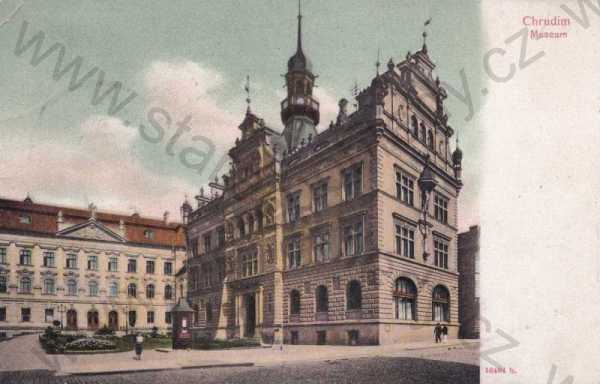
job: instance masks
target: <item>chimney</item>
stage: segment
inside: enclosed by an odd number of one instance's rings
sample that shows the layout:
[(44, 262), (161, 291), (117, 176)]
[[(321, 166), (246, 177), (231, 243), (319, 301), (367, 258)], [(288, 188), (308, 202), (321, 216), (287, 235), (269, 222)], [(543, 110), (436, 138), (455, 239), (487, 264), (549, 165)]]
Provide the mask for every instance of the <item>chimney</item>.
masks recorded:
[(169, 215), (170, 215), (169, 211), (165, 211), (163, 214), (163, 221), (165, 225), (169, 224)]

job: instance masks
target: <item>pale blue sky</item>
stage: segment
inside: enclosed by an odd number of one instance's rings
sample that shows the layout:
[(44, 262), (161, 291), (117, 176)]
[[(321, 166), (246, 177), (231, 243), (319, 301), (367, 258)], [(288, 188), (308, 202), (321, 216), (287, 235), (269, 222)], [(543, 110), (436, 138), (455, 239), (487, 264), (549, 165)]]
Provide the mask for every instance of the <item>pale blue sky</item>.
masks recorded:
[[(287, 60), (295, 48), (297, 1), (233, 1), (32, 1), (6, 0), (0, 4), (0, 24), (19, 4), (24, 3), (15, 16), (0, 28), (0, 63), (4, 74), (0, 79), (0, 120), (2, 161), (6, 165), (0, 166), (1, 196), (21, 198), (28, 192), (37, 200), (82, 205), (94, 201), (101, 209), (128, 210), (136, 208), (143, 214), (159, 215), (164, 210), (176, 211), (185, 193), (194, 194), (210, 172), (200, 173), (183, 165), (176, 156), (189, 144), (205, 151), (203, 144), (193, 144), (182, 139), (173, 147), (174, 157), (166, 153), (167, 144), (176, 127), (167, 128), (164, 139), (156, 144), (143, 140), (136, 127), (140, 123), (147, 124), (146, 109), (159, 105), (175, 116), (192, 115), (192, 134), (204, 135), (216, 143), (215, 162), (235, 136), (245, 110), (243, 83), (247, 73), (252, 77), (253, 109), (275, 129), (282, 129), (278, 114)], [(464, 69), (478, 109), (481, 84), (482, 41), (478, 1), (443, 1), (360, 0), (329, 1), (303, 0), (304, 48), (314, 65), (323, 106), (323, 125), (334, 116), (336, 99), (349, 96), (355, 80), (361, 88), (367, 85), (374, 74), (378, 47), (382, 53), (382, 66), (391, 56), (398, 63), (409, 50), (418, 50), (422, 43), (423, 22), (430, 17), (428, 44), (430, 55), (437, 64), (437, 75), (462, 93), (460, 71)], [(467, 122), (463, 118), (469, 113), (465, 105), (451, 95), (448, 100), (452, 126), (459, 131), (464, 153), (464, 189), (461, 197), (462, 229), (476, 221), (479, 180), (480, 135), (477, 116)], [(95, 66), (99, 69), (81, 87), (71, 92), (67, 90), (70, 73), (58, 80), (52, 78), (58, 52), (53, 53), (37, 65), (30, 65), (33, 47), (19, 56), (14, 51), (25, 21), (29, 24), (23, 41), (28, 42), (39, 30), (46, 34), (41, 53), (57, 42), (65, 48), (65, 63), (82, 56), (81, 76)], [(111, 119), (107, 118), (108, 98), (97, 105), (91, 103), (99, 71), (104, 71), (106, 82), (120, 81), (125, 85), (120, 101), (132, 90), (138, 95)]]

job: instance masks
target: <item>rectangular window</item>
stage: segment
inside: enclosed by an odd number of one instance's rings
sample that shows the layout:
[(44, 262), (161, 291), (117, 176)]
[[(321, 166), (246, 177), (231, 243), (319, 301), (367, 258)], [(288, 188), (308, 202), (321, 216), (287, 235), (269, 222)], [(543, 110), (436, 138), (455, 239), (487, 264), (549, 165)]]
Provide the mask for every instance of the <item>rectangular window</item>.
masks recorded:
[(24, 322), (30, 322), (31, 320), (31, 309), (29, 308), (21, 308), (21, 321)]
[(165, 262), (164, 265), (164, 274), (167, 275), (171, 275), (173, 273), (172, 268), (172, 263), (170, 262)]
[(7, 258), (7, 249), (4, 247), (0, 247), (0, 264), (6, 264), (8, 263)]
[(313, 208), (314, 212), (318, 212), (322, 211), (327, 208), (327, 183), (321, 183), (314, 187), (313, 188)]
[(149, 324), (153, 324), (154, 322), (154, 311), (148, 311), (147, 314), (147, 323)]
[(206, 234), (203, 236), (204, 248), (205, 253), (210, 251), (212, 249), (211, 238), (211, 234), (209, 233), (210, 234)]
[(128, 261), (127, 272), (130, 273), (136, 273), (137, 265), (137, 263), (135, 259), (129, 259)]
[(343, 184), (344, 200), (348, 201), (357, 198), (362, 192), (362, 165), (363, 164), (359, 163), (343, 171)]
[(26, 249), (21, 249), (20, 252), (20, 259), (19, 261), (20, 265), (32, 265), (32, 254), (31, 249)]
[(155, 262), (151, 260), (147, 260), (146, 263), (146, 273), (149, 274), (154, 274), (155, 272)]
[(297, 221), (300, 217), (300, 195), (299, 193), (295, 193), (288, 196), (287, 200), (287, 204), (288, 222), (292, 223), (293, 222)]
[(329, 232), (322, 232), (314, 235), (313, 239), (314, 245), (313, 244), (314, 250), (314, 256), (316, 262), (324, 262), (329, 260), (329, 254), (330, 250), (329, 243)]
[(44, 314), (44, 318), (46, 323), (52, 323), (54, 320), (54, 309), (50, 308), (46, 308)]
[(401, 222), (397, 222), (395, 226), (396, 228), (396, 253), (399, 255), (411, 258), (415, 258), (415, 231), (413, 227)]
[(172, 320), (171, 312), (165, 312), (165, 321), (167, 324), (171, 324)]
[(0, 307), (0, 321), (4, 322), (5, 320), (6, 322), (6, 308), (4, 307)]
[(448, 269), (448, 242), (444, 240), (440, 239), (434, 239), (434, 264), (438, 267)]
[(89, 256), (88, 257), (87, 268), (88, 270), (92, 270), (94, 271), (98, 269), (98, 260), (97, 256), (93, 255)]
[(241, 276), (246, 277), (256, 275), (258, 271), (257, 252), (254, 251), (250, 252), (246, 252), (241, 255)]
[(46, 294), (51, 295), (55, 294), (55, 283), (53, 279), (45, 279), (44, 282), (44, 286), (43, 293)]
[(66, 268), (69, 269), (76, 269), (77, 267), (77, 255), (75, 254), (69, 253), (71, 254), (67, 254), (66, 261)]
[(396, 173), (396, 178), (397, 198), (403, 202), (409, 205), (414, 206), (414, 178), (409, 175), (403, 171), (399, 170)]
[(435, 194), (434, 201), (434, 215), (435, 219), (445, 224), (448, 222), (448, 199), (439, 194)]
[(217, 245), (219, 248), (224, 246), (225, 244), (225, 231), (224, 227), (219, 227), (217, 230)]
[(343, 231), (344, 241), (344, 252), (346, 256), (352, 256), (357, 255), (363, 252), (363, 226), (362, 221), (354, 224), (345, 226)]
[(300, 239), (301, 238), (296, 238), (288, 241), (288, 268), (291, 269), (300, 267), (301, 262)]
[(52, 251), (44, 251), (43, 254), (43, 266), (46, 267), (54, 267), (55, 265), (55, 253)]
[(109, 257), (108, 267), (108, 271), (111, 272), (117, 272), (118, 270), (118, 258), (116, 257), (111, 257), (110, 259)]
[(207, 288), (211, 286), (212, 269), (210, 265), (211, 264), (204, 264), (201, 266), (202, 272), (201, 279), (202, 277), (201, 283), (203, 288)]

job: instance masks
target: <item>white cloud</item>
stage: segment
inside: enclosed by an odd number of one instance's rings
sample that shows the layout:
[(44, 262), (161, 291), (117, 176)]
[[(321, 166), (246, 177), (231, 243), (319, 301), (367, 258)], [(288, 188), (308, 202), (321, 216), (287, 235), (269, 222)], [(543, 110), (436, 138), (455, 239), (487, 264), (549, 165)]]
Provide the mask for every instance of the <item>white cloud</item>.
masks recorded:
[(178, 177), (158, 175), (145, 168), (140, 159), (133, 151), (138, 132), (133, 128), (125, 126), (119, 119), (105, 116), (93, 116), (82, 123), (80, 143), (74, 147), (68, 147), (58, 142), (47, 142), (39, 145), (29, 151), (18, 152), (0, 164), (0, 174), (15, 176), (5, 178), (3, 190), (7, 197), (22, 198), (28, 193), (37, 201), (83, 206), (94, 201), (100, 210), (110, 210), (127, 211), (135, 207), (144, 215), (160, 216), (165, 209), (173, 213), (172, 217), (176, 219), (184, 194), (197, 188)]
[(181, 143), (192, 143), (188, 140), (194, 135), (201, 135), (210, 139), (218, 149), (223, 150), (230, 146), (239, 133), (237, 128), (243, 116), (234, 115), (219, 107), (215, 101), (214, 93), (219, 91), (224, 82), (223, 76), (218, 72), (191, 61), (180, 60), (178, 61), (157, 61), (151, 64), (145, 73), (144, 82), (147, 92), (147, 108), (159, 107), (167, 112), (174, 122), (180, 121), (190, 115), (192, 132), (182, 137)]

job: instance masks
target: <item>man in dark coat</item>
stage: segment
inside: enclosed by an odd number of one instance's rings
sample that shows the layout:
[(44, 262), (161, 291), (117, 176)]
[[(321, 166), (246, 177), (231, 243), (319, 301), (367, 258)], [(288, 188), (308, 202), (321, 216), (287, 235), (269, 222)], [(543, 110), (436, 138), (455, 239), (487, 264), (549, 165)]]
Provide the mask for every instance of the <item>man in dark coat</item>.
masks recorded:
[(441, 323), (437, 323), (434, 329), (435, 342), (437, 343), (441, 342), (442, 332), (442, 328), (440, 324)]

